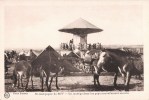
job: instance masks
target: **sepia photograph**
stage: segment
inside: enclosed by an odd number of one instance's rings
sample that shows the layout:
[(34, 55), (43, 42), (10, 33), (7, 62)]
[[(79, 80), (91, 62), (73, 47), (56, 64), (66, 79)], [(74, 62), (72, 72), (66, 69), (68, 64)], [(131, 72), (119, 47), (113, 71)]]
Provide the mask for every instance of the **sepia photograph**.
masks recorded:
[(142, 2), (131, 1), (124, 2), (120, 0), (121, 2), (116, 1), (114, 2), (92, 1), (87, 0), (87, 2), (79, 0), (74, 1), (70, 0), (55, 1), (49, 0), (40, 2), (40, 0), (34, 3), (34, 1), (26, 2), (17, 1), (15, 2), (4, 2), (3, 9), (3, 28), (2, 35), (3, 37), (2, 42), (3, 44), (1, 56), (3, 56), (3, 66), (1, 66), (3, 77), (2, 76), (4, 88), (3, 94), (5, 99), (9, 99), (16, 94), (31, 93), (40, 93), (66, 93), (67, 95), (75, 93), (96, 93), (114, 93), (124, 93), (126, 96), (133, 92), (138, 93), (145, 93), (145, 77), (144, 70), (145, 72), (144, 53), (144, 7)]

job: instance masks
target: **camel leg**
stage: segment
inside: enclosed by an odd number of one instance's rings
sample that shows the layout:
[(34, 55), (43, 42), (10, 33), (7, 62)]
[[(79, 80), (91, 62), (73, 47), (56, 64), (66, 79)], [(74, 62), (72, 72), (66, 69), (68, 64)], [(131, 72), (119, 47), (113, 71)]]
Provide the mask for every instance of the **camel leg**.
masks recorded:
[(44, 88), (43, 90), (44, 78), (42, 74), (40, 77), (42, 90), (43, 92)]
[(13, 73), (13, 84), (14, 82), (13, 86), (16, 87), (17, 81), (17, 75)]
[(56, 88), (59, 89), (60, 89), (58, 86), (58, 75), (56, 75)]
[(93, 77), (94, 79), (94, 87), (96, 84), (96, 78), (95, 73)]
[(96, 81), (98, 85), (99, 86), (100, 86), (99, 79), (99, 75), (98, 74), (94, 74), (94, 84), (96, 87)]
[(131, 76), (131, 73), (129, 72), (126, 73), (126, 78), (125, 87), (125, 91), (129, 91), (129, 84)]
[(29, 81), (29, 77), (27, 77), (27, 80), (25, 90), (27, 90)]
[(94, 74), (94, 85), (96, 85), (96, 80), (98, 85), (99, 87), (100, 85), (99, 80), (100, 70), (99, 72), (97, 66), (94, 66), (95, 71)]
[(124, 80), (124, 85), (126, 81), (126, 73), (122, 72), (123, 71), (119, 68), (121, 67), (118, 67), (119, 71), (121, 74)]
[(21, 82), (21, 87), (23, 87), (23, 85), (22, 78), (23, 78), (21, 74), (20, 78)]
[(31, 70), (28, 70), (30, 71), (26, 74), (27, 84), (26, 82), (25, 90), (27, 90), (30, 77), (31, 77), (31, 81), (32, 81), (32, 77)]
[(126, 74), (123, 74), (124, 81), (124, 85), (126, 82)]
[(53, 80), (53, 76), (52, 75), (49, 86), (48, 91), (51, 91), (51, 85)]
[(31, 75), (31, 78), (32, 90), (34, 89), (33, 84), (33, 75)]
[(46, 84), (48, 90), (49, 88), (48, 83), (49, 79), (49, 75), (47, 75), (46, 80)]
[[(44, 87), (44, 72), (41, 68), (40, 71), (40, 75), (41, 87), (42, 92), (44, 90), (43, 85)], [(48, 85), (49, 75), (47, 75), (46, 80), (46, 84), (48, 90)]]
[(33, 82), (33, 76), (34, 72), (32, 68), (31, 69), (31, 70), (29, 74), (30, 74), (31, 81), (32, 89), (33, 90), (34, 89)]
[(90, 65), (91, 69), (91, 73), (93, 74), (93, 70), (94, 66)]
[(18, 89), (20, 86), (20, 76), (18, 74), (17, 78), (18, 84)]
[(97, 78), (96, 78), (98, 86), (100, 86), (99, 79), (99, 75), (97, 75)]
[(115, 88), (116, 86), (117, 88), (117, 83), (116, 85), (118, 73), (117, 71), (114, 75), (114, 84), (113, 82)]

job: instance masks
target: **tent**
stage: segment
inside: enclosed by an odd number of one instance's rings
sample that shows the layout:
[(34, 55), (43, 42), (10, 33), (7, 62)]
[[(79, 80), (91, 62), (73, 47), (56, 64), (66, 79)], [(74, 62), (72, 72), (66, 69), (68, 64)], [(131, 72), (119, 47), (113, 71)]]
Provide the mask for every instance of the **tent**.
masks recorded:
[(65, 59), (63, 59), (61, 55), (49, 45), (44, 51), (43, 49), (43, 51), (33, 62), (33, 63), (40, 64), (50, 63), (57, 64), (60, 66), (63, 66), (64, 68), (64, 72), (68, 72), (66, 73), (71, 72), (79, 72), (79, 70), (77, 68), (73, 67), (73, 65)]
[(65, 57), (71, 57), (75, 58), (79, 58), (81, 57), (72, 51)]

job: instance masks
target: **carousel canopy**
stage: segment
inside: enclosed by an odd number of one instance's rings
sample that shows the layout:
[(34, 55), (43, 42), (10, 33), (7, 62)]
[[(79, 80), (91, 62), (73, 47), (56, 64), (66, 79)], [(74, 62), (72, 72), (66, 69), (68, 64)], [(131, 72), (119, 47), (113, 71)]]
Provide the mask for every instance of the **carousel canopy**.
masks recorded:
[(73, 22), (61, 29), (58, 31), (70, 33), (77, 35), (89, 34), (90, 33), (100, 32), (103, 30), (99, 28), (87, 21), (81, 18)]

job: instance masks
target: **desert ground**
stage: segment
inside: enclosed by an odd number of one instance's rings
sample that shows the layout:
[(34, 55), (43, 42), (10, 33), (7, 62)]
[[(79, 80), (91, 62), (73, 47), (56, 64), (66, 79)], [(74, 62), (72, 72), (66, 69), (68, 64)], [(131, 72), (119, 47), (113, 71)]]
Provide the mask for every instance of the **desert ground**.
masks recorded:
[[(102, 87), (94, 86), (93, 82), (93, 78), (92, 74), (82, 74), (78, 73), (76, 74), (67, 76), (62, 76), (58, 77), (58, 84), (60, 89), (58, 90), (56, 89), (55, 84), (55, 78), (53, 79), (52, 88), (52, 92), (78, 92), (87, 91), (85, 92), (94, 91), (124, 91), (123, 78), (122, 76), (118, 76), (118, 80), (117, 81), (118, 87), (116, 88), (114, 88), (113, 83), (113, 74), (106, 73), (102, 73), (102, 74), (99, 79), (101, 86)], [(6, 76), (5, 74), (5, 91), (8, 92), (39, 92), (41, 91), (41, 87), (40, 78), (38, 77), (33, 77), (34, 83), (34, 90), (31, 89), (31, 81), (29, 82), (29, 86), (28, 90), (23, 89), (25, 88), (19, 87), (21, 88), (13, 87), (12, 86), (13, 81), (12, 78), (12, 74), (14, 66), (14, 64), (10, 64), (12, 65), (9, 65), (9, 72)], [(137, 79), (133, 76), (130, 81), (129, 91), (143, 91), (144, 89), (144, 81), (142, 80)], [(44, 91), (47, 92), (47, 89), (45, 83), (44, 86)], [(26, 79), (23, 79), (23, 83), (25, 87)]]

